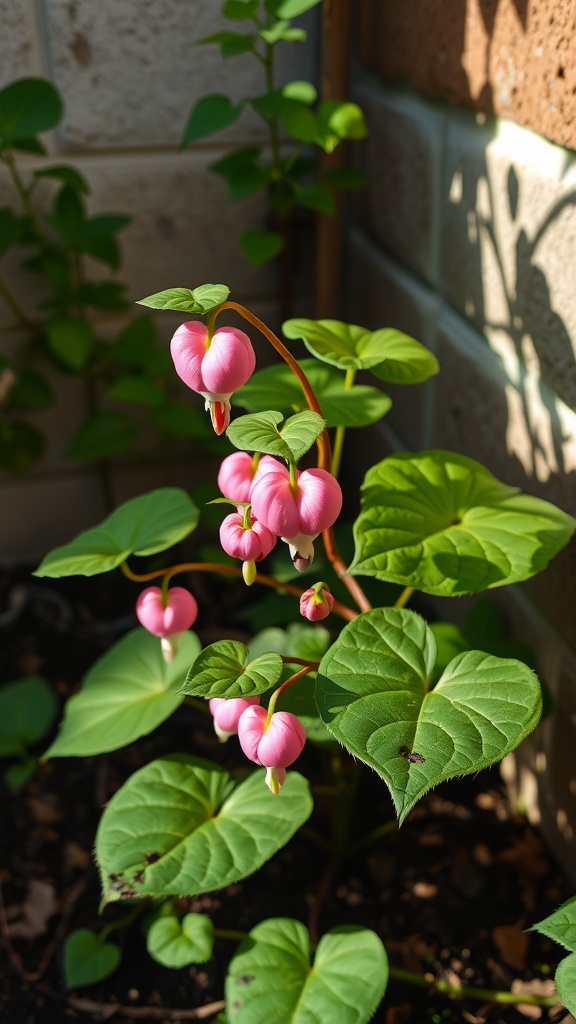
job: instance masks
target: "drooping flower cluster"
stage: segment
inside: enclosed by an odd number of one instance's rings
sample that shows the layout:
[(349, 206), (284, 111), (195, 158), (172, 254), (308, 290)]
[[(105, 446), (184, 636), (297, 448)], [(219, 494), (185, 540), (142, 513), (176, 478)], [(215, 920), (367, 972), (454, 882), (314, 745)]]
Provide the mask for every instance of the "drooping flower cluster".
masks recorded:
[[(342, 493), (336, 478), (323, 469), (311, 469), (300, 472), (293, 467), (291, 471), (276, 459), (269, 456), (251, 456), (245, 452), (236, 452), (224, 459), (218, 477), (219, 486), (223, 494), (231, 501), (250, 506), (225, 518), (220, 533), (221, 544), (227, 553), (244, 561), (243, 571), (246, 582), (253, 582), (255, 570), (254, 563), (270, 552), (278, 536), (288, 544), (294, 565), (301, 572), (314, 560), (313, 540), (336, 521), (342, 505)], [(327, 615), (334, 601), (326, 586), (324, 591), (331, 600), (320, 597), (314, 604), (325, 606)], [(318, 613), (315, 618), (326, 617)], [(248, 569), (246, 562), (252, 563)]]
[[(225, 458), (218, 474), (218, 484), (225, 498), (244, 507), (225, 519), (220, 532), (221, 543), (227, 553), (242, 560), (245, 583), (253, 583), (256, 573), (255, 564), (271, 551), (278, 537), (288, 544), (293, 563), (298, 571), (304, 571), (314, 558), (313, 540), (333, 524), (341, 511), (342, 495), (338, 482), (328, 471), (318, 468), (298, 471), (295, 465), (287, 466), (270, 456), (239, 451)], [(228, 427), (230, 418), (230, 399), (233, 392), (245, 384), (255, 369), (255, 355), (248, 335), (234, 327), (222, 327), (211, 333), (201, 321), (189, 321), (179, 327), (172, 338), (171, 353), (177, 373), (188, 386), (205, 398), (215, 431), (219, 435)], [(329, 602), (316, 600), (314, 604), (326, 606)]]
[(286, 778), (286, 770), (297, 758), (305, 745), (306, 735), (300, 720), (290, 712), (269, 712), (261, 705), (258, 697), (250, 698), (213, 698), (208, 702), (213, 716), (215, 731), (221, 741), (236, 733), (243, 751), (250, 760), (267, 768), (266, 782), (272, 793), (277, 795)]

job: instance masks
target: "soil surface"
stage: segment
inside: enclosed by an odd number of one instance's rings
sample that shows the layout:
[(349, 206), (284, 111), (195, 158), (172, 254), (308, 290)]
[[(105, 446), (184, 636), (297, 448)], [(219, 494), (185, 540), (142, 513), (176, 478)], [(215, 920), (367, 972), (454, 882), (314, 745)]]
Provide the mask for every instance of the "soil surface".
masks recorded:
[[(265, 917), (298, 917), (319, 934), (338, 924), (351, 923), (372, 927), (383, 939), (392, 967), (464, 986), (547, 996), (554, 993), (552, 978), (563, 951), (550, 940), (526, 930), (571, 896), (573, 891), (536, 831), (509, 808), (496, 768), (476, 776), (444, 784), (419, 803), (399, 832), (394, 829), (340, 866), (303, 830), (253, 877), (220, 892), (184, 901), (185, 908), (210, 913), (217, 927), (247, 931)], [(166, 752), (192, 752), (232, 767), (240, 763), (236, 739), (222, 746), (214, 738), (210, 718), (190, 706), (184, 706), (152, 735), (120, 751), (99, 757), (59, 759), (43, 764), (29, 782), (17, 792), (4, 785), (1, 794), (0, 877), (2, 888), (0, 911), (4, 951), (0, 980), (0, 1018), (3, 1024), (59, 1024), (68, 1020), (166, 1022), (216, 1018), (222, 1008), (224, 977), (234, 944), (220, 941), (209, 964), (172, 971), (153, 962), (148, 955), (139, 922), (112, 935), (124, 952), (119, 970), (100, 983), (66, 992), (62, 976), (62, 942), (69, 929), (101, 927), (127, 910), (115, 904), (99, 915), (100, 884), (91, 853), (102, 807), (133, 770)], [(120, 577), (86, 581), (33, 582), (26, 571), (0, 577), (0, 670), (3, 683), (34, 672), (50, 681), (62, 704), (77, 688), (84, 673), (112, 642), (133, 625), (134, 586)], [(562, 1007), (499, 1006), (488, 998), (457, 999), (392, 978), (374, 1021), (378, 1024), (463, 1024), (521, 1024), (533, 1019), (554, 1024), (572, 1019)], [(394, 817), (386, 788), (374, 773), (364, 770), (351, 825), (356, 836), (367, 833)], [(318, 753), (309, 743), (296, 768), (320, 780)], [(319, 795), (309, 827), (327, 835), (325, 798)], [(219, 624), (205, 621), (199, 632), (204, 643), (217, 639)], [(218, 606), (235, 604), (232, 590)], [(224, 635), (239, 635), (237, 626)]]

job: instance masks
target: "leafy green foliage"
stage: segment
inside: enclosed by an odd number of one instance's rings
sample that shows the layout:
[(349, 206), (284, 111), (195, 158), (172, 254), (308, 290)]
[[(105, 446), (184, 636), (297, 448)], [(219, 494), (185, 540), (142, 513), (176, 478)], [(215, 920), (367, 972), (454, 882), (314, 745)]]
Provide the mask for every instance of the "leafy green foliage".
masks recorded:
[(431, 787), (454, 776), (473, 773), (500, 760), (520, 743), (536, 725), (541, 711), (541, 694), (537, 676), (521, 662), (494, 657), (478, 651), (457, 656), (445, 670), (436, 686), (431, 689), (437, 647), (431, 630), (420, 616), (408, 610), (379, 608), (363, 614), (347, 625), (321, 662), (317, 682), (317, 701), (322, 719), (334, 736), (354, 755), (375, 769), (388, 785), (401, 822), (419, 798)]
[(370, 469), (364, 481), (362, 510), (355, 526), (356, 551), (349, 573), (360, 575), (371, 575), (443, 597), (471, 593), (527, 579), (544, 569), (550, 560), (570, 539), (576, 524), (570, 516), (545, 501), (523, 494), (499, 481), (480, 464), (466, 457), (441, 451), (391, 456)]
[(19, 412), (43, 409), (51, 406), (54, 402), (54, 394), (51, 386), (46, 377), (32, 370), (23, 370), (16, 378), (12, 387), (6, 397), (4, 403), (4, 411)]
[(70, 932), (64, 941), (63, 954), (63, 966), (66, 989), (71, 989), (92, 984), (109, 976), (118, 968), (121, 960), (121, 952), (117, 944), (107, 942), (91, 929), (77, 929)]
[[(42, 376), (35, 369), (48, 359), (52, 368), (66, 375), (83, 375), (92, 395), (90, 416), (76, 427), (67, 455), (72, 458), (101, 459), (112, 457), (136, 445), (144, 417), (137, 412), (101, 411), (98, 396), (111, 386), (117, 401), (160, 407), (170, 403), (175, 384), (163, 378), (171, 366), (169, 354), (142, 331), (140, 354), (135, 352), (136, 331), (132, 335), (129, 324), (120, 334), (119, 343), (97, 339), (91, 320), (93, 310), (117, 312), (127, 310), (126, 286), (116, 279), (89, 280), (85, 276), (84, 254), (117, 271), (120, 261), (119, 234), (132, 220), (124, 214), (104, 213), (89, 216), (84, 201), (90, 190), (87, 180), (76, 168), (62, 164), (20, 169), (15, 158), (15, 149), (42, 154), (44, 149), (32, 132), (53, 128), (63, 112), (60, 98), (52, 85), (40, 79), (24, 79), (0, 91), (0, 158), (11, 177), (19, 212), (7, 206), (0, 209), (0, 256), (17, 246), (25, 247), (21, 266), (40, 275), (44, 283), (23, 304), (13, 298), (9, 280), (3, 276), (2, 296), (19, 328), (24, 328), (31, 337), (14, 356), (14, 365), (2, 365), (17, 376), (17, 383), (10, 390), (3, 381), (7, 399), (0, 410), (0, 469), (15, 474), (24, 472), (42, 457), (46, 445), (40, 427), (25, 417), (35, 409), (46, 408), (52, 401), (50, 388), (38, 386)], [(129, 347), (135, 357), (129, 368), (141, 370), (141, 379), (130, 388), (115, 381), (117, 366)], [(48, 183), (55, 187), (50, 215), (43, 214), (44, 201), (35, 209), (36, 193), (45, 196)], [(203, 285), (192, 308), (201, 312), (213, 304)], [(169, 414), (158, 428), (159, 445), (171, 431)]]
[(229, 289), (224, 285), (218, 285), (206, 284), (192, 290), (187, 288), (171, 288), (137, 301), (142, 305), (155, 309), (170, 309), (201, 314), (205, 314), (226, 300), (229, 294)]
[(89, 416), (79, 427), (73, 436), (67, 451), (69, 457), (89, 460), (106, 458), (127, 451), (134, 443), (138, 434), (138, 427), (133, 422), (128, 415), (122, 412), (106, 411), (99, 411)]
[(280, 799), (272, 795), (264, 784), (264, 770), (256, 771), (236, 785), (228, 773), (212, 763), (183, 755), (175, 755), (152, 762), (136, 772), (112, 798), (104, 811), (97, 834), (96, 851), (106, 901), (145, 895), (178, 895), (183, 892), (192, 895), (223, 888), (253, 873), (285, 844), (310, 815), (312, 804), (307, 781), (295, 772), (290, 772)]
[[(362, 385), (346, 388), (342, 374), (326, 364), (320, 364), (314, 359), (299, 360), (299, 365), (307, 377), (320, 405), (327, 427), (361, 427), (379, 421), (391, 408), (391, 399), (378, 389)], [(234, 394), (235, 402), (252, 412), (264, 412), (274, 405), (286, 410), (302, 411), (308, 408), (304, 393), (299, 382), (289, 367), (283, 362), (254, 373), (248, 382)]]
[(48, 322), (47, 328), (47, 339), (49, 348), (65, 367), (76, 371), (80, 370), (86, 365), (94, 345), (94, 336), (92, 327), (86, 320), (57, 317)]
[(571, 955), (560, 962), (555, 975), (555, 982), (558, 993), (567, 1010), (574, 1015), (576, 1011), (576, 895), (542, 921), (533, 926), (534, 930), (552, 939), (570, 951)]
[(250, 34), (228, 31), (220, 31), (197, 41), (197, 45), (215, 43), (219, 44), (221, 55), (224, 59), (242, 54), (252, 50), (257, 37), (255, 34)]
[[(231, 25), (196, 41), (202, 45), (219, 45), (221, 57), (226, 60), (243, 54), (258, 60), (264, 72), (265, 93), (235, 102), (222, 93), (204, 95), (190, 111), (181, 142), (183, 148), (235, 123), (248, 103), (263, 120), (268, 133), (268, 147), (238, 147), (210, 168), (225, 179), (232, 198), (237, 199), (267, 187), (270, 208), (274, 219), (268, 232), (252, 226), (243, 231), (239, 239), (241, 251), (254, 267), (259, 268), (277, 257), (285, 247), (285, 220), (295, 206), (305, 207), (329, 216), (334, 212), (333, 189), (357, 187), (364, 180), (356, 174), (321, 173), (316, 160), (299, 158), (301, 144), (312, 144), (330, 154), (344, 139), (362, 139), (368, 132), (361, 108), (348, 101), (332, 100), (320, 103), (316, 110), (317, 91), (312, 83), (296, 80), (278, 88), (275, 83), (275, 51), (278, 44), (305, 42), (307, 30), (291, 21), (314, 8), (321, 0), (263, 0), (226, 0), (222, 8), (223, 16)], [(278, 144), (279, 137), (295, 140), (291, 148)]]
[(214, 944), (214, 930), (210, 918), (203, 914), (187, 913), (181, 920), (177, 916), (160, 913), (148, 928), (146, 935), (147, 951), (155, 961), (168, 968), (179, 969), (185, 966), (204, 963), (211, 958)]
[(17, 475), (25, 472), (43, 455), (45, 448), (44, 436), (38, 428), (24, 420), (15, 418), (0, 422), (0, 468), (11, 474)]
[(312, 354), (322, 361), (343, 369), (369, 370), (380, 379), (395, 384), (414, 384), (423, 382), (438, 372), (439, 368), (436, 358), (422, 345), (414, 339), (400, 331), (390, 328), (375, 331), (333, 320), (312, 320), (301, 318), (295, 318), (285, 322), (282, 329), (285, 336), (290, 339), (301, 339)]
[(201, 98), (194, 106), (185, 127), (180, 147), (184, 148), (191, 143), (215, 133), (232, 124), (240, 117), (243, 109), (243, 103), (235, 105), (224, 94), (212, 94)]
[(119, 247), (115, 236), (122, 229), (130, 224), (132, 217), (119, 214), (99, 214), (93, 217), (86, 216), (81, 196), (70, 184), (65, 183), (56, 195), (50, 220), (61, 236), (65, 246), (73, 252), (87, 253), (97, 260), (108, 265), (114, 270), (118, 269), (120, 260)]
[(267, 12), (275, 18), (288, 19), (298, 17), (319, 4), (322, 0), (264, 0), (264, 7)]
[(253, 146), (238, 149), (210, 165), (210, 170), (224, 178), (227, 184), (232, 199), (237, 199), (249, 195), (266, 185), (270, 178), (270, 172), (259, 164), (261, 152), (260, 147)]
[(572, 1015), (576, 1014), (576, 952), (561, 961), (556, 971), (555, 978), (555, 982), (558, 993), (564, 1005)]
[(79, 534), (71, 543), (55, 549), (45, 557), (35, 575), (55, 578), (72, 575), (93, 575), (114, 569), (133, 554), (144, 556), (154, 554), (173, 546), (194, 530), (198, 520), (198, 510), (185, 492), (177, 488), (161, 488), (125, 502), (106, 518), (101, 525)]
[(506, 629), (505, 618), (501, 609), (489, 599), (482, 599), (470, 610), (461, 628), (450, 622), (433, 622), (430, 627), (437, 643), (438, 650), (434, 676), (436, 680), (455, 656), (470, 650), (481, 650), (499, 657), (514, 658), (525, 663), (529, 668), (536, 669), (536, 661), (534, 653), (528, 644), (510, 638)]
[(267, 232), (254, 228), (250, 228), (243, 231), (240, 236), (240, 247), (243, 253), (255, 267), (260, 267), (276, 257), (284, 247), (284, 241), (282, 235), (277, 232)]
[(128, 634), (98, 660), (84, 678), (81, 688), (67, 703), (59, 734), (44, 756), (48, 758), (67, 756), (87, 756), (118, 749), (152, 731), (173, 713), (183, 700), (181, 686), (188, 666), (200, 653), (200, 642), (194, 633), (188, 631), (180, 635), (178, 653), (168, 666), (162, 656), (160, 640), (140, 627)]
[(576, 895), (547, 917), (533, 926), (533, 930), (554, 940), (572, 953), (576, 953)]
[(51, 727), (57, 713), (58, 703), (52, 690), (43, 678), (36, 676), (27, 676), (21, 679), (7, 683), (0, 690), (0, 757), (24, 756), (29, 747), (39, 742)]
[(54, 165), (46, 168), (35, 169), (33, 173), (36, 179), (46, 178), (60, 181), (69, 186), (74, 192), (86, 195), (90, 195), (90, 188), (84, 176), (76, 169), (70, 166), (64, 165)]
[(181, 691), (182, 694), (190, 694), (207, 698), (218, 697), (234, 698), (256, 696), (269, 690), (280, 678), (282, 671), (282, 660), (278, 653), (266, 653), (245, 664), (248, 654), (248, 647), (237, 641), (219, 641), (205, 648), (196, 659), (189, 671)]
[(62, 114), (62, 101), (57, 91), (51, 83), (39, 78), (23, 78), (12, 83), (0, 90), (0, 150), (4, 147), (26, 140), (40, 132), (48, 131), (56, 126)]
[(264, 920), (251, 930), (231, 961), (226, 981), (227, 1010), (231, 1024), (268, 1024), (272, 1019), (279, 1024), (305, 1024), (309, 1021), (336, 1021), (340, 1024), (365, 1024), (372, 1016), (384, 994), (388, 978), (388, 964), (384, 947), (375, 932), (361, 927), (345, 926), (332, 929), (321, 937), (312, 960), (309, 934), (301, 921), (285, 918)]
[(277, 456), (296, 463), (310, 448), (322, 432), (326, 423), (317, 413), (307, 410), (288, 418), (280, 429), (277, 425), (283, 421), (282, 413), (271, 411), (239, 417), (232, 422), (225, 434), (234, 446), (238, 448)]

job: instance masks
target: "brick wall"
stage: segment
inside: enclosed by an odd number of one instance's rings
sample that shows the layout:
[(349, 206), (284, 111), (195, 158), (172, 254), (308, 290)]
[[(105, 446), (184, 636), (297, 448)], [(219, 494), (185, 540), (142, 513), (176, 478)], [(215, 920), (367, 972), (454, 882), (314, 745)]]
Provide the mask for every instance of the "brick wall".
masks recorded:
[[(394, 405), (380, 436), (381, 455), (395, 449), (447, 448), (480, 460), (499, 478), (576, 514), (576, 188), (576, 156), (513, 121), (486, 116), (463, 92), (464, 37), (443, 50), (460, 69), (460, 92), (437, 58), (441, 39), (446, 40), (458, 11), (470, 20), (475, 4), (446, 3), (435, 23), (430, 2), (395, 4), (378, 0), (362, 5), (358, 37), (362, 64), (355, 77), (354, 96), (367, 113), (370, 131), (359, 159), (371, 182), (355, 203), (348, 237), (349, 319), (369, 327), (394, 326), (409, 332), (435, 351), (441, 364), (440, 375), (422, 387), (393, 390)], [(537, 653), (541, 674), (552, 692), (556, 711), (505, 765), (509, 776), (571, 873), (575, 875), (576, 827), (576, 548), (574, 543), (557, 558), (546, 573), (518, 587), (490, 593), (504, 605), (515, 634), (531, 643)], [(499, 16), (531, 6), (504, 2), (479, 5)], [(437, 602), (445, 617), (461, 614), (466, 602)], [(570, 117), (565, 117), (557, 137), (573, 139)], [(399, 66), (414, 85), (397, 83)], [(537, 112), (540, 93), (534, 93), (533, 112)], [(445, 96), (435, 102), (421, 93)]]
[[(191, 106), (204, 94), (217, 91), (237, 98), (265, 91), (261, 67), (246, 54), (223, 63), (217, 46), (194, 46), (195, 40), (222, 28), (221, 5), (207, 0), (123, 0), (103, 4), (89, 0), (0, 0), (0, 87), (22, 76), (47, 76), (60, 91), (66, 108), (62, 124), (46, 139), (47, 159), (22, 158), (23, 169), (45, 163), (68, 163), (80, 169), (91, 185), (90, 213), (117, 212), (131, 214), (134, 222), (120, 234), (124, 262), (118, 276), (129, 285), (129, 297), (135, 299), (174, 285), (193, 286), (211, 281), (229, 284), (236, 300), (247, 302), (257, 314), (273, 321), (277, 315), (275, 269), (253, 270), (238, 250), (236, 238), (245, 226), (265, 226), (265, 206), (260, 195), (232, 203), (224, 182), (207, 168), (233, 146), (263, 140), (263, 123), (249, 111), (233, 126), (181, 153), (177, 149)], [(5, 564), (38, 557), (104, 515), (103, 496), (95, 470), (63, 458), (76, 426), (84, 416), (84, 396), (80, 384), (72, 379), (55, 378), (59, 406), (35, 415), (35, 422), (48, 433), (48, 452), (42, 463), (22, 480), (1, 480), (3, 514), (0, 526), (0, 561)], [(308, 44), (279, 47), (279, 78), (315, 78), (314, 12), (299, 22), (311, 32)], [(125, 461), (113, 474), (114, 497), (118, 501), (164, 481), (163, 465), (154, 469), (140, 460)], [(24, 309), (38, 279), (15, 270), (9, 258), (1, 267)], [(0, 170), (0, 206), (14, 201), (12, 186), (2, 166)], [(163, 336), (168, 339), (182, 316), (165, 314), (156, 318)], [(189, 470), (185, 462), (176, 472), (175, 482), (190, 487)], [(0, 301), (0, 328), (13, 319)], [(98, 325), (103, 334), (117, 326), (109, 320)], [(52, 187), (46, 182), (41, 187), (48, 202)]]

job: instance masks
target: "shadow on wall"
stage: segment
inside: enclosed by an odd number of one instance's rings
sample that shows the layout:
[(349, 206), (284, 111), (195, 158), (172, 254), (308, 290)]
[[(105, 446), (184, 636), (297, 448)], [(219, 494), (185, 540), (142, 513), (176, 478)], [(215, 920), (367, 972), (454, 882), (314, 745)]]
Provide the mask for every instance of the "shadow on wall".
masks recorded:
[[(576, 359), (569, 329), (556, 306), (552, 288), (572, 306), (566, 312), (575, 313), (566, 258), (564, 224), (576, 216), (576, 189), (567, 191), (548, 209), (546, 182), (539, 181), (542, 201), (536, 205), (534, 196), (521, 194), (533, 190), (534, 177), (528, 168), (527, 185), (522, 185), (523, 174), (506, 158), (507, 146), (491, 148), (496, 134), (481, 129), (487, 143), (483, 159), (478, 146), (472, 161), (465, 152), (452, 164), (442, 200), (449, 229), (443, 243), (442, 273), (445, 295), (486, 335), (507, 379), (501, 397), (506, 400), (505, 432), (508, 454), (519, 462), (520, 476), (535, 483), (537, 491), (576, 513), (576, 507), (567, 507), (574, 499), (574, 447), (576, 440), (570, 433), (569, 410), (576, 411)], [(561, 493), (551, 494), (550, 485), (553, 478), (563, 478)], [(553, 283), (550, 279), (552, 269), (564, 272)], [(519, 143), (525, 133), (510, 126)], [(519, 152), (518, 166), (528, 167)]]

